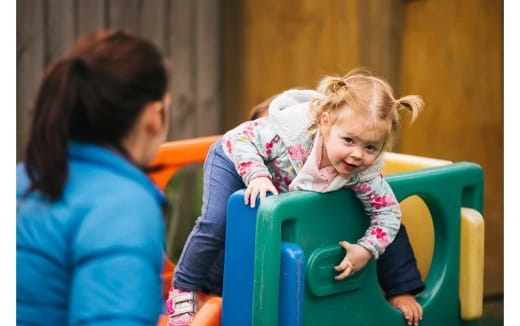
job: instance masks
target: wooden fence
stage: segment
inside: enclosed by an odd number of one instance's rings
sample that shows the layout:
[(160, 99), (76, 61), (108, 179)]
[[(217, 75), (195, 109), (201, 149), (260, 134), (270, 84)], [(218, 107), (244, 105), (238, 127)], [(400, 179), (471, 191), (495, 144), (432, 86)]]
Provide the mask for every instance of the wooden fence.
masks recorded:
[(150, 39), (160, 48), (172, 64), (171, 78), (172, 112), (169, 139), (179, 139), (219, 133), (221, 109), (220, 32), (221, 6), (220, 1), (190, 0), (17, 0), (17, 92), (16, 96), (17, 104), (16, 124), (17, 134), (17, 161), (23, 159), (23, 154), (31, 122), (33, 102), (43, 73), (46, 67), (69, 50), (78, 36), (103, 28), (120, 28), (133, 31)]

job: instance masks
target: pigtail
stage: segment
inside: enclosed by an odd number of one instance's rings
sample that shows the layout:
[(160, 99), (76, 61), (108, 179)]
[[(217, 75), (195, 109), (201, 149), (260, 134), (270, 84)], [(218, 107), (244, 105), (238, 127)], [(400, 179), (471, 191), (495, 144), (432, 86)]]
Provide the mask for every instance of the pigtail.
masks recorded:
[(396, 100), (397, 107), (398, 111), (403, 109), (408, 110), (411, 114), (411, 119), (410, 124), (414, 122), (416, 119), (418, 115), (422, 110), (424, 106), (424, 103), (423, 98), (417, 95), (408, 95)]
[(319, 125), (321, 125), (321, 114), (326, 111), (331, 112), (335, 112), (343, 105), (348, 103), (354, 96), (353, 91), (347, 84), (344, 78), (336, 76), (326, 76), (318, 82), (317, 91), (321, 93), (326, 97), (314, 99), (311, 103), (310, 111), (314, 121)]
[(328, 97), (341, 97), (348, 89), (346, 84), (343, 78), (335, 76), (326, 76), (320, 81), (318, 85), (317, 90)]
[(27, 189), (27, 194), (33, 191), (39, 191), (53, 202), (61, 197), (68, 173), (67, 156), (67, 149), (71, 123), (71, 118), (78, 107), (80, 87), (87, 68), (85, 62), (79, 59), (64, 58), (49, 68), (43, 79), (35, 102), (34, 113), (29, 140), (26, 149), (25, 167), (32, 186)]

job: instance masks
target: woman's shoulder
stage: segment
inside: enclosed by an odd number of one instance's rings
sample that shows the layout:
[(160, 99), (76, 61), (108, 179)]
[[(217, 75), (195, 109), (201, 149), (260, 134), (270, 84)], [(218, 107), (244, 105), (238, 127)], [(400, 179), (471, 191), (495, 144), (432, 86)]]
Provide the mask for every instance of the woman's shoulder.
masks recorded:
[(162, 194), (158, 189), (142, 171), (118, 154), (114, 152), (104, 149), (90, 149), (80, 153), (76, 152), (71, 155), (69, 162), (69, 177), (67, 185), (65, 189), (65, 193), (73, 196), (77, 196), (81, 198), (92, 198), (96, 200), (102, 200), (106, 197), (123, 200), (148, 200), (162, 202), (163, 198)]
[(142, 210), (143, 206), (149, 209), (160, 206), (164, 199), (162, 194), (147, 178), (143, 173), (142, 176), (125, 173), (112, 169), (95, 166), (86, 167), (85, 165), (78, 165), (72, 164), (70, 171), (70, 177), (65, 189), (64, 195), (68, 201), (72, 203), (78, 201), (92, 206), (103, 205), (118, 205), (124, 203), (125, 207), (133, 207), (133, 209)]
[[(64, 202), (69, 209), (84, 212), (78, 217), (81, 221), (76, 236), (76, 246), (79, 254), (99, 250), (113, 246), (138, 247), (145, 248), (154, 247), (149, 241), (162, 241), (161, 235), (163, 231), (163, 210), (164, 198), (162, 194), (152, 183), (148, 184), (138, 176), (97, 164), (89, 164), (76, 162), (71, 164), (70, 179), (65, 189)], [(88, 239), (94, 236), (105, 239), (95, 245)], [(148, 178), (139, 171), (144, 179)], [(118, 236), (112, 235), (116, 231)]]

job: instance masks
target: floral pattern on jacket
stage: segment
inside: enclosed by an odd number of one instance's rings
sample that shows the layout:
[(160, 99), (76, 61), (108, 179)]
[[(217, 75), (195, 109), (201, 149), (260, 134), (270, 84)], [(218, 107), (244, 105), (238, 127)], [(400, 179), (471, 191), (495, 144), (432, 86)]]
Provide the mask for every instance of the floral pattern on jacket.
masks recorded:
[(260, 177), (269, 177), (279, 192), (289, 192), (289, 185), (303, 165), (311, 149), (316, 131), (315, 129), (310, 131), (306, 134), (307, 140), (304, 144), (292, 146), (289, 149), (281, 140), (280, 136), (275, 133), (271, 126), (270, 121), (266, 118), (261, 118), (254, 121), (248, 121), (229, 131), (223, 137), (223, 147), (225, 152), (233, 162), (238, 173), (242, 178), (247, 186), (252, 179)]

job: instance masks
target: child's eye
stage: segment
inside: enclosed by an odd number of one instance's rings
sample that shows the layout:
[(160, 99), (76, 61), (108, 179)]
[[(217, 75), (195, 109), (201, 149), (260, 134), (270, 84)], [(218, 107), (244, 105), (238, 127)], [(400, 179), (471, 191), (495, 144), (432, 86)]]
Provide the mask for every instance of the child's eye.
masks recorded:
[(378, 151), (376, 150), (378, 150), (376, 146), (372, 145), (367, 145), (366, 148), (368, 152), (373, 153)]
[(354, 142), (352, 138), (348, 137), (345, 137), (344, 140), (347, 144), (352, 144)]

